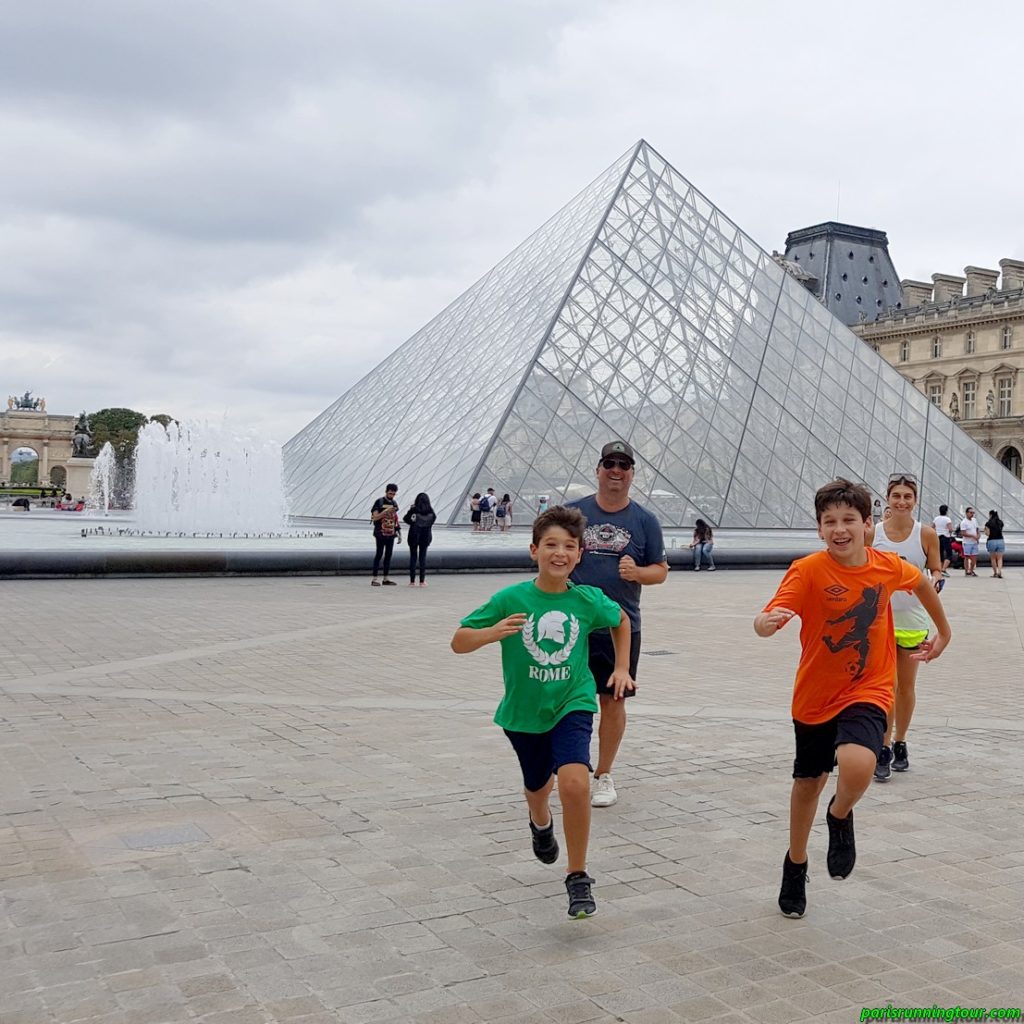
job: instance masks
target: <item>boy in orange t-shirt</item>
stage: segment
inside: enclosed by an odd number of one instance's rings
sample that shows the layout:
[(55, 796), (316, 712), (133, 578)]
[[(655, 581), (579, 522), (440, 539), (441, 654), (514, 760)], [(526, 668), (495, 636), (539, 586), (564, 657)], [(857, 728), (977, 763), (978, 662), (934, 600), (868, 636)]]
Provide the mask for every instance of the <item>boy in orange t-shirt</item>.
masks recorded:
[(952, 635), (935, 588), (919, 570), (894, 554), (866, 547), (866, 534), (871, 525), (871, 495), (864, 486), (839, 478), (818, 490), (814, 498), (819, 533), (827, 549), (793, 562), (771, 601), (753, 621), (758, 636), (771, 637), (794, 616), (801, 617), (801, 652), (791, 705), (797, 744), (790, 807), (790, 845), (784, 863), (779, 905), (785, 916), (801, 917), (806, 909), (807, 843), (821, 793), (834, 766), (839, 766), (838, 787), (825, 814), (830, 838), (826, 865), (832, 878), (847, 878), (856, 860), (852, 809), (870, 785), (893, 701), (896, 655), (890, 596), (900, 590), (915, 593), (936, 626), (937, 636), (923, 641), (912, 657), (924, 663), (940, 656)]

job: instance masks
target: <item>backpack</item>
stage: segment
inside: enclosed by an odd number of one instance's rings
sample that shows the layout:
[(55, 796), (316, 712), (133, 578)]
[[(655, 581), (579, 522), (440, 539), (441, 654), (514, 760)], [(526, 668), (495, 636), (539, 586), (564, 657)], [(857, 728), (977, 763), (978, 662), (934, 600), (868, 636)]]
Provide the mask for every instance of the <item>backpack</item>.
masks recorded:
[(491, 509), (491, 498), (487, 495), (483, 495), (479, 501), (479, 508), (482, 513), (488, 513)]
[(504, 518), (506, 515), (506, 505), (503, 503), (499, 503), (496, 510), (496, 518)]

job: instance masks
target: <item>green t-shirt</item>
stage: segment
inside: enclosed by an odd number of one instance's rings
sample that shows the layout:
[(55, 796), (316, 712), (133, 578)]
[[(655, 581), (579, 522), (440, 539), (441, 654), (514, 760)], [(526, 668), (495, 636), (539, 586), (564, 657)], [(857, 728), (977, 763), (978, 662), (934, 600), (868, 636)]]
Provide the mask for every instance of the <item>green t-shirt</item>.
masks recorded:
[(495, 714), (494, 723), (510, 731), (534, 733), (548, 732), (570, 711), (598, 712), (594, 677), (589, 668), (588, 635), (595, 630), (619, 625), (622, 609), (596, 587), (569, 584), (569, 590), (552, 594), (541, 591), (532, 579), (503, 589), (461, 621), (461, 626), (477, 629), (490, 627), (513, 613), (527, 614), (527, 620), (521, 632), (501, 640), (505, 695)]

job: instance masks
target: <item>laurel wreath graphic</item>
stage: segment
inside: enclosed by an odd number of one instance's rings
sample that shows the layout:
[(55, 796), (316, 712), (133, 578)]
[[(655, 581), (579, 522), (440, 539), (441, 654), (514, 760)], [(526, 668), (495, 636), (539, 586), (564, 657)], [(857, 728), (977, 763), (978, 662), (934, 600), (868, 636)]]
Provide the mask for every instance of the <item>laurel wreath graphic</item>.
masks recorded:
[(522, 635), (524, 646), (533, 659), (541, 666), (560, 666), (569, 659), (579, 637), (580, 627), (578, 619), (574, 616), (570, 616), (570, 626), (569, 637), (564, 647), (557, 651), (549, 653), (542, 650), (535, 641), (534, 634), (535, 620), (531, 615), (523, 626)]

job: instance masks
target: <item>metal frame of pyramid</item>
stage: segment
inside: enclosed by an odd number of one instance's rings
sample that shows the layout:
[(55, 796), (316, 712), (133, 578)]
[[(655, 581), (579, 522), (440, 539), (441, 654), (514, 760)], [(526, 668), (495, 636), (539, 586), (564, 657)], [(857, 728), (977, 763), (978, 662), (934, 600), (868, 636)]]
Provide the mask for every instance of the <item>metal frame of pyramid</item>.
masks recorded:
[(552, 504), (594, 492), (597, 451), (610, 438), (626, 438), (638, 454), (632, 494), (669, 526), (691, 526), (696, 516), (729, 528), (805, 528), (814, 525), (813, 494), (836, 475), (862, 481), (881, 494), (891, 471), (913, 472), (920, 480), (920, 507), (930, 512), (941, 503), (999, 509), (1007, 521), (1024, 523), (1024, 490), (1020, 482), (828, 311), (642, 139), (549, 221), (285, 445), (285, 475), (293, 515), (362, 520), (387, 481), (397, 481), (409, 499), (420, 490), (429, 494), (442, 524), (468, 521), (468, 496), (489, 486), (512, 495), (522, 523), (544, 494)]

